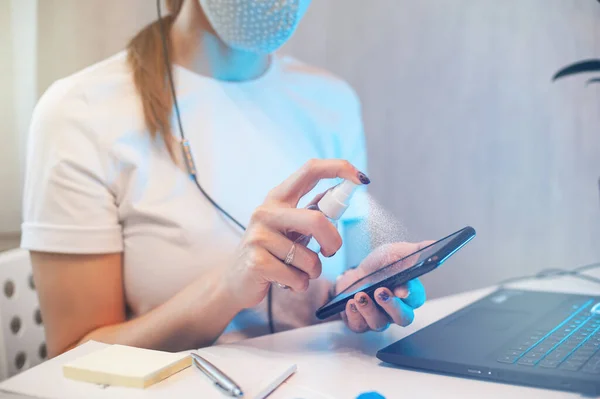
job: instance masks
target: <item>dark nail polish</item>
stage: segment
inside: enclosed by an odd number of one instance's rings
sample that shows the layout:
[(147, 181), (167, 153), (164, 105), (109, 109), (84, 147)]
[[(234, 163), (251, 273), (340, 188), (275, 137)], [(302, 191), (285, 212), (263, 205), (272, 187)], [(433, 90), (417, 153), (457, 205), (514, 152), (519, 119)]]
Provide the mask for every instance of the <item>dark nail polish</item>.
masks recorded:
[(357, 308), (355, 304), (353, 303), (351, 304), (350, 305), (350, 310), (355, 313), (357, 312)]
[(330, 258), (336, 255), (337, 251), (332, 254), (326, 257), (329, 258)]
[(383, 302), (387, 302), (390, 298), (390, 295), (386, 292), (388, 291), (383, 291), (378, 294), (379, 299), (383, 301)]
[(358, 303), (362, 306), (366, 306), (368, 303), (367, 297), (366, 296), (362, 296), (358, 299)]
[(362, 184), (366, 185), (370, 184), (370, 180), (364, 173), (360, 172), (358, 173), (358, 177)]

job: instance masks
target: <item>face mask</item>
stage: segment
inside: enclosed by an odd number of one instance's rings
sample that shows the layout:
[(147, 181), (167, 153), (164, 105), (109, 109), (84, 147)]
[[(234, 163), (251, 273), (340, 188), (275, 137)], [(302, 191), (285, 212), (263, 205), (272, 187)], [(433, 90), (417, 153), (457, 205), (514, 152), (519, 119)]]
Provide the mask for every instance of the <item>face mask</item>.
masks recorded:
[(309, 5), (311, 0), (199, 0), (204, 12), (219, 38), (231, 48), (248, 52), (263, 54), (268, 54), (277, 50), (290, 38)]

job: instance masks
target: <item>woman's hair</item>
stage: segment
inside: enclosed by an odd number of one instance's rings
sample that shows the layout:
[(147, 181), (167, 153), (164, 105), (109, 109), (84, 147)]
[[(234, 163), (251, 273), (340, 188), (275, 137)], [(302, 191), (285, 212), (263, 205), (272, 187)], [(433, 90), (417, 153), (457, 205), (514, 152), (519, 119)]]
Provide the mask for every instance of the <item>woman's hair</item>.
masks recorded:
[(143, 28), (127, 45), (128, 61), (133, 73), (133, 78), (136, 89), (141, 99), (145, 124), (153, 138), (160, 134), (172, 159), (176, 159), (170, 121), (173, 104), (173, 100), (168, 81), (167, 69), (172, 67), (165, 62), (161, 26), (162, 22), (169, 48), (171, 47), (169, 33), (176, 17), (180, 11), (184, 0), (165, 0), (169, 14)]

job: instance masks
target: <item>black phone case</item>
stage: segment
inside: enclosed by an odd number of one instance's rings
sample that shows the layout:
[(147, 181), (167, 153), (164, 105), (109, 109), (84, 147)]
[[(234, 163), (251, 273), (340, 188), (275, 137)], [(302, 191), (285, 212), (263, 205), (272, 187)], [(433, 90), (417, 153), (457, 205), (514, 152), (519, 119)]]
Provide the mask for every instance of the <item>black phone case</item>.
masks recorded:
[[(431, 263), (420, 268), (412, 270), (405, 270), (409, 272), (402, 276), (402, 273), (392, 276), (387, 279), (373, 285), (362, 291), (369, 296), (378, 307), (379, 307), (374, 297), (374, 293), (378, 288), (383, 287), (389, 288), (404, 284), (416, 278), (433, 270), (440, 265), (436, 263)], [(326, 307), (323, 307), (317, 310), (316, 315), (321, 321), (335, 315), (345, 310), (346, 305), (349, 300), (353, 298), (352, 296)]]
[[(457, 234), (457, 236), (428, 260), (421, 266), (417, 268), (410, 268), (403, 271), (369, 287), (362, 291), (368, 295), (378, 307), (380, 307), (375, 300), (374, 293), (380, 287), (392, 288), (401, 285), (430, 272), (438, 267), (457, 251), (469, 242), (476, 234), (475, 229), (468, 226), (430, 245), (434, 245), (442, 241), (453, 235)], [(353, 296), (346, 298), (327, 306), (323, 306), (316, 311), (316, 318), (323, 320), (335, 315), (345, 310), (346, 304)], [(397, 261), (399, 261), (413, 255), (413, 253)], [(432, 260), (437, 254), (437, 260)], [(423, 247), (420, 251), (427, 249)]]

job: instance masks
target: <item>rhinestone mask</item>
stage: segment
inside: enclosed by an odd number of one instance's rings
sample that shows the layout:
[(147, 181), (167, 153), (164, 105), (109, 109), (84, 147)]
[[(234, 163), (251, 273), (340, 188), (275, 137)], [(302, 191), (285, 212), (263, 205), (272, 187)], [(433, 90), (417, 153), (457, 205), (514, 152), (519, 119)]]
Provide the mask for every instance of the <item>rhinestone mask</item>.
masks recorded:
[(221, 40), (233, 49), (262, 54), (269, 54), (280, 48), (292, 35), (309, 4), (311, 0), (199, 0), (202, 8), (213, 28)]

